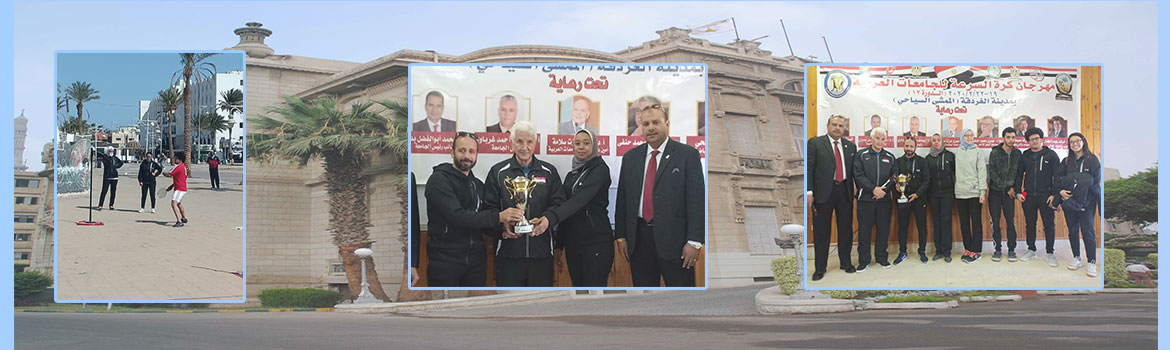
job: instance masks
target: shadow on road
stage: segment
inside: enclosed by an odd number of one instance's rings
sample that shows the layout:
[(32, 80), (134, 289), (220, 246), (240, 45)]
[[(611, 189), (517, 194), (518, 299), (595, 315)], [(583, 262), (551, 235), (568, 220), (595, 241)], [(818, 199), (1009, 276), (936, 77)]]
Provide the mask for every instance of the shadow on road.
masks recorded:
[(173, 224), (168, 221), (162, 220), (163, 221), (157, 220), (137, 220), (134, 222), (143, 223), (153, 223), (157, 225), (164, 226), (169, 226)]

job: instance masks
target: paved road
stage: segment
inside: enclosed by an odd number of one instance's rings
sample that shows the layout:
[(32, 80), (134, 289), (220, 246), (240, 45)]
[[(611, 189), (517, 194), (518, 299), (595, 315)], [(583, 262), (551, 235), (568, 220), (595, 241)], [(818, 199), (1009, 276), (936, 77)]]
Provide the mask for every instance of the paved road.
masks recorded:
[[(1156, 295), (1101, 294), (1080, 296), (1052, 296), (1033, 301), (966, 304), (957, 309), (920, 311), (871, 311), (825, 315), (777, 316), (686, 316), (682, 315), (610, 316), (570, 316), (535, 318), (359, 315), (331, 313), (161, 314), (15, 314), (15, 347), (22, 349), (332, 349), (336, 348), (389, 349), (520, 349), (524, 348), (585, 349), (649, 348), (674, 349), (718, 348), (863, 349), (1010, 349), (1047, 347), (1057, 349), (1156, 349)], [(641, 298), (655, 304), (676, 294), (658, 294), (603, 298), (593, 308), (612, 309), (629, 306), (630, 299)], [(695, 299), (682, 299), (678, 308), (694, 305)], [(738, 304), (751, 304), (751, 299), (739, 299)], [(701, 295), (709, 292), (689, 292)]]

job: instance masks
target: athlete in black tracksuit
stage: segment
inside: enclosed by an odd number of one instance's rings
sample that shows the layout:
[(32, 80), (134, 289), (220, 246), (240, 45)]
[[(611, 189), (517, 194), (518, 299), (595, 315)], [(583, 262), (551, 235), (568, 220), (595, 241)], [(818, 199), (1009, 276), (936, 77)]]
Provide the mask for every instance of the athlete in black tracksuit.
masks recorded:
[(469, 170), (466, 175), (458, 170), (450, 163), (443, 163), (435, 167), (426, 185), (425, 194), (427, 201), (429, 237), (427, 243), (428, 264), (427, 269), (428, 286), (486, 287), (486, 255), (483, 235), (499, 225), (499, 212), (483, 210), (484, 184)]
[(101, 194), (99, 200), (98, 211), (103, 206), (104, 200), (108, 189), (110, 196), (110, 205), (109, 209), (114, 210), (117, 187), (119, 176), (117, 169), (123, 165), (123, 161), (112, 155), (107, 155), (100, 152), (95, 152), (99, 160), (102, 164), (103, 172), (103, 177)]
[(1014, 186), (1018, 197), (1026, 192), (1023, 208), (1026, 224), (1025, 231), (1028, 248), (1032, 253), (1036, 253), (1036, 221), (1038, 212), (1043, 222), (1046, 244), (1046, 254), (1054, 254), (1055, 236), (1054, 210), (1047, 202), (1049, 197), (1057, 195), (1055, 180), (1064, 175), (1057, 153), (1045, 146), (1038, 151), (1034, 151), (1030, 149), (1023, 151), (1021, 155)]
[[(926, 223), (926, 205), (930, 179), (929, 166), (924, 158), (914, 153), (908, 153), (898, 159), (895, 175), (904, 174), (909, 174), (910, 178), (906, 187), (905, 197), (909, 198), (912, 194), (918, 196), (907, 203), (899, 203), (897, 207), (898, 219), (899, 259), (906, 259), (903, 255), (908, 253), (908, 232), (911, 214), (914, 214), (918, 233), (918, 252), (920, 259), (923, 263), (927, 262), (926, 249), (929, 233)], [(895, 193), (899, 199), (902, 193)], [(897, 264), (902, 262), (896, 259)]]
[(534, 236), (525, 234), (518, 238), (504, 239), (502, 226), (498, 226), (490, 233), (498, 239), (495, 263), (496, 271), (496, 285), (502, 287), (552, 287), (554, 275), (553, 260), (553, 228), (561, 221), (554, 209), (565, 200), (560, 177), (554, 166), (533, 156), (527, 167), (521, 165), (514, 154), (513, 157), (496, 164), (490, 170), (486, 178), (485, 203), (485, 210), (496, 212), (517, 206), (505, 184), (507, 179), (519, 176), (527, 176), (536, 181), (543, 181), (543, 184), (536, 184), (527, 202), (526, 218), (530, 221), (535, 218), (544, 217), (549, 220), (548, 229), (540, 235)]
[[(872, 257), (883, 267), (889, 267), (887, 248), (889, 238), (891, 201), (894, 185), (892, 178), (895, 168), (896, 158), (887, 150), (876, 151), (871, 147), (859, 150), (854, 157), (854, 180), (858, 190), (857, 207), (858, 219), (858, 263), (857, 272), (863, 272), (870, 262), (870, 244), (871, 230), (876, 224), (876, 237), (874, 244)], [(880, 198), (875, 198), (874, 190), (880, 187), (885, 194)]]
[(153, 161), (150, 154), (146, 154), (140, 165), (137, 177), (141, 188), (141, 201), (140, 208), (145, 210), (146, 199), (148, 196), (148, 191), (151, 204), (151, 210), (155, 209), (156, 177), (162, 173), (163, 169), (159, 164)]
[(557, 228), (557, 240), (565, 244), (566, 262), (574, 287), (606, 287), (614, 258), (614, 232), (610, 225), (608, 210), (609, 199), (608, 195), (611, 184), (610, 169), (601, 157), (597, 156), (589, 160), (579, 168), (571, 171), (567, 174), (562, 188), (567, 199), (555, 210), (564, 220)]

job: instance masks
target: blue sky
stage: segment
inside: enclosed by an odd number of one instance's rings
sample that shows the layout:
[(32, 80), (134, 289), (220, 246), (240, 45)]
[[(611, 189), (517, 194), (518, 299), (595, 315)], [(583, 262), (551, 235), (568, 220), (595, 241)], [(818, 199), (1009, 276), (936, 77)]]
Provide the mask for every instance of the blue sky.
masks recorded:
[[(1123, 125), (1156, 125), (1157, 22), (1154, 3), (1114, 2), (977, 2), (955, 3), (915, 2), (888, 3), (870, 2), (751, 2), (729, 3), (697, 2), (565, 2), (561, 3), (465, 2), (416, 3), (412, 2), (164, 2), (108, 2), (104, 3), (36, 2), (15, 4), (15, 116), (24, 108), (31, 124), (26, 157), (35, 169), (40, 145), (51, 140), (54, 90), (52, 57), (54, 50), (135, 49), (164, 50), (218, 50), (235, 45), (239, 39), (231, 31), (252, 20), (275, 32), (266, 42), (278, 53), (365, 63), (401, 49), (430, 50), (457, 55), (492, 46), (527, 44), (557, 45), (615, 51), (656, 39), (655, 30), (703, 24), (734, 16), (743, 40), (763, 36), (761, 47), (780, 57), (789, 54), (778, 20), (783, 18), (797, 56), (828, 58), (821, 36), (827, 36), (836, 62), (1072, 62), (1104, 64), (1103, 115), (1106, 122), (1125, 121), (1105, 128), (1105, 166), (1119, 168), (1124, 176), (1153, 165), (1157, 159), (1156, 127), (1127, 127)], [(716, 42), (731, 42), (735, 36), (729, 33), (702, 37)]]
[[(62, 93), (75, 81), (89, 82), (99, 93), (100, 99), (87, 102), (83, 105), (83, 111), (89, 121), (111, 129), (124, 125), (135, 125), (138, 121), (139, 101), (154, 99), (158, 91), (170, 86), (173, 74), (181, 68), (179, 54), (175, 53), (59, 53), (57, 57), (57, 82), (61, 85)], [(217, 72), (223, 72), (243, 69), (243, 53), (233, 52), (209, 57), (206, 61), (215, 65)], [(70, 101), (70, 117), (76, 117), (75, 101)]]

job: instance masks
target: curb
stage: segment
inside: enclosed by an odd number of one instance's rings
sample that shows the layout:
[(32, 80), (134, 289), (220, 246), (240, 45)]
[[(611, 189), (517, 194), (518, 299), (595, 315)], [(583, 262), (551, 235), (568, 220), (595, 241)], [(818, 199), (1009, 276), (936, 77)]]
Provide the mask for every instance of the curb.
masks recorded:
[(998, 296), (963, 296), (959, 298), (959, 302), (985, 302), (1008, 301), (1021, 301), (1023, 298), (1019, 295), (1000, 295)]
[(757, 292), (755, 299), (755, 304), (758, 313), (765, 315), (800, 314), (828, 313), (847, 312), (857, 310), (852, 300), (833, 299), (829, 298), (825, 299), (807, 299), (793, 300), (787, 295), (780, 294), (778, 286), (772, 286)]
[(333, 311), (343, 313), (374, 314), (414, 313), (468, 308), (473, 307), (492, 306), (557, 300), (570, 298), (572, 291), (536, 291), (532, 292), (511, 293), (472, 297), (397, 303), (391, 302), (368, 304), (342, 304), (334, 307)]
[(111, 314), (116, 313), (139, 314), (154, 314), (199, 313), (250, 313), (265, 312), (269, 313), (288, 312), (331, 312), (334, 308), (287, 308), (283, 309), (245, 309), (223, 310), (48, 310), (26, 309), (15, 309), (14, 312), (33, 313), (107, 313)]
[(918, 309), (946, 309), (958, 307), (958, 302), (954, 300), (943, 302), (910, 302), (888, 303), (883, 303), (871, 302), (863, 308), (866, 310), (895, 310)]
[(1050, 290), (1046, 291), (1044, 290), (1040, 290), (1036, 292), (1038, 296), (1051, 296), (1074, 295), (1089, 295), (1096, 294), (1098, 291), (1088, 290)]
[(1147, 294), (1157, 294), (1158, 292), (1157, 288), (1106, 288), (1096, 292), (1101, 293), (1122, 294), (1124, 293)]

